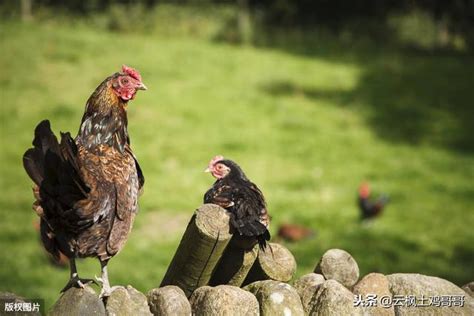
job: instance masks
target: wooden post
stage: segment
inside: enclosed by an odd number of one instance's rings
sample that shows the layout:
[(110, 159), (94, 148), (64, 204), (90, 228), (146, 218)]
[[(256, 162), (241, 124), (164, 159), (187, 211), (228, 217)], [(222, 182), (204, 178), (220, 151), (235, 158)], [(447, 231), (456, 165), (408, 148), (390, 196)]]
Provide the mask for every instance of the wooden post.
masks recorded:
[(296, 262), (294, 257), (288, 249), (281, 245), (276, 243), (268, 243), (267, 249), (264, 251), (259, 251), (258, 257), (248, 274), (248, 275), (243, 284), (246, 285), (256, 281), (269, 279), (277, 281), (286, 282), (290, 281), (296, 270)]
[(229, 226), (229, 216), (226, 210), (214, 204), (205, 204), (195, 211), (195, 213), (191, 219), (160, 286), (175, 285), (179, 287), (183, 290), (187, 297), (190, 297), (195, 289), (208, 283), (215, 268), (220, 258), (231, 238)]
[(209, 285), (214, 286), (224, 284), (240, 287), (243, 283), (248, 273), (252, 267), (258, 255), (259, 249), (258, 245), (255, 245), (251, 250), (247, 250), (233, 246), (231, 242), (226, 249), (211, 279)]

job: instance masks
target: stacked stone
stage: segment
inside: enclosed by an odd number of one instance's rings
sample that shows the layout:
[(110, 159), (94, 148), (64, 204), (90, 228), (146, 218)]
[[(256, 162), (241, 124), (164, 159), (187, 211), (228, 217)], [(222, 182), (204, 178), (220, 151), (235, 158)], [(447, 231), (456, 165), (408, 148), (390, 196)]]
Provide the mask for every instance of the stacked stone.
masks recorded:
[[(359, 280), (359, 268), (355, 259), (346, 251), (339, 249), (331, 249), (324, 253), (312, 273), (302, 276), (290, 285), (296, 269), (296, 261), (290, 251), (282, 245), (270, 242), (264, 252), (256, 246), (243, 250), (231, 242), (228, 213), (217, 205), (205, 204), (197, 210), (191, 219), (160, 287), (151, 290), (145, 295), (130, 286), (116, 288), (107, 299), (102, 300), (92, 288), (87, 285), (84, 289), (72, 288), (64, 293), (49, 311), (49, 315), (174, 315), (182, 316), (195, 315), (384, 315), (474, 315), (473, 281), (460, 288), (448, 281), (439, 278), (415, 274), (390, 274), (370, 273)], [(441, 298), (426, 305), (420, 306), (422, 298), (430, 299)], [(0, 297), (12, 299), (13, 293), (0, 293)], [(441, 299), (451, 298), (450, 305)], [(400, 297), (403, 304), (396, 303)], [(21, 302), (20, 297), (14, 297)]]

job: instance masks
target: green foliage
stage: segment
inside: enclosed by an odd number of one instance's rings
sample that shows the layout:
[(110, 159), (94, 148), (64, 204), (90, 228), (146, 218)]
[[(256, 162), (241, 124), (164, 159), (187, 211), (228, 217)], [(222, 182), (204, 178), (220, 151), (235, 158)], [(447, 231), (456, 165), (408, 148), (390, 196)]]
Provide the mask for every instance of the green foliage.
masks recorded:
[[(171, 36), (175, 37), (188, 36), (205, 39), (211, 39), (225, 32), (240, 31), (237, 29), (227, 30), (227, 25), (233, 25), (232, 21), (236, 21), (237, 13), (235, 6), (228, 4), (212, 5), (208, 4), (179, 6), (168, 4), (162, 4), (151, 7), (138, 3), (132, 4), (113, 4), (103, 10), (92, 11), (83, 17), (66, 10), (53, 10), (47, 7), (37, 7), (34, 12), (34, 18), (37, 22), (61, 27), (65, 25), (77, 27), (90, 27), (102, 31), (111, 31), (116, 33), (137, 34), (151, 34), (157, 36)], [(0, 14), (6, 10), (4, 6), (0, 6)]]
[(445, 48), (450, 47), (459, 50), (465, 50), (467, 45), (463, 37), (451, 33), (448, 27), (448, 22), (446, 18), (441, 20), (436, 21), (432, 15), (424, 11), (414, 10), (414, 11), (401, 15), (400, 14), (392, 16), (388, 19), (388, 24), (395, 34), (395, 38), (402, 44), (404, 45), (426, 50), (431, 50), (439, 48)]
[[(152, 13), (164, 16), (154, 27), (171, 33), (174, 29), (182, 36), (110, 32), (80, 21), (58, 22), (60, 17), (41, 23), (23, 24), (2, 21), (0, 27), (1, 107), (0, 206), (0, 291), (11, 291), (27, 297), (44, 297), (50, 307), (68, 278), (68, 271), (50, 265), (33, 227), (36, 216), (31, 209), (31, 184), (22, 167), (21, 155), (30, 146), (35, 125), (44, 118), (49, 118), (55, 131), (77, 131), (86, 99), (104, 77), (116, 71), (124, 62), (139, 69), (149, 90), (140, 93), (129, 107), (129, 127), (132, 143), (146, 176), (145, 192), (140, 201), (141, 209), (126, 248), (110, 262), (111, 284), (130, 284), (142, 291), (158, 286), (171, 259), (193, 210), (201, 204), (203, 194), (213, 181), (203, 170), (212, 155), (221, 154), (236, 160), (265, 193), (273, 220), (271, 231), (275, 234), (279, 224), (290, 221), (316, 229), (316, 238), (288, 245), (297, 258), (299, 275), (311, 271), (326, 249), (338, 247), (349, 251), (359, 263), (362, 275), (375, 270), (383, 273), (414, 272), (440, 276), (460, 284), (472, 281), (474, 248), (473, 243), (474, 164), (472, 90), (473, 57), (413, 54), (389, 48), (372, 46), (364, 41), (337, 40), (322, 34), (280, 34), (256, 47), (241, 47), (207, 40), (210, 36), (196, 36), (185, 27), (173, 27), (167, 13)], [(360, 224), (355, 200), (358, 184), (367, 178), (376, 191), (389, 193), (391, 201), (383, 216), (368, 225)], [(92, 277), (100, 272), (98, 261), (84, 259), (78, 266), (81, 277)]]
[(207, 38), (214, 36), (220, 26), (232, 10), (231, 6), (222, 5), (210, 6), (212, 5), (196, 6), (191, 5), (183, 7), (163, 4), (150, 8), (140, 5), (113, 5), (106, 13), (97, 15), (107, 20), (106, 28), (112, 31), (132, 33), (150, 33), (158, 35), (175, 36), (193, 36)]

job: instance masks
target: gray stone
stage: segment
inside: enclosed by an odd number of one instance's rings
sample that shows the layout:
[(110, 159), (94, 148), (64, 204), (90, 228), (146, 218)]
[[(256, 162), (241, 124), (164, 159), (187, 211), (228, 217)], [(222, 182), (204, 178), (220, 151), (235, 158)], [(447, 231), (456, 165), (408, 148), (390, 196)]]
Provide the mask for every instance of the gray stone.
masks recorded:
[(320, 285), (326, 281), (323, 275), (315, 273), (310, 273), (302, 276), (294, 282), (294, 288), (298, 291), (302, 290), (307, 287)]
[(354, 295), (345, 287), (336, 281), (334, 280), (328, 280), (321, 284), (318, 290), (314, 295), (309, 305), (310, 308), (309, 315), (319, 315), (323, 316), (330, 315), (363, 315), (362, 309), (354, 307)]
[(190, 299), (191, 307), (192, 305), (193, 315), (201, 316), (214, 315), (212, 316), (223, 315), (259, 315), (259, 307), (258, 302), (254, 295), (237, 287), (228, 285), (220, 285), (215, 287), (205, 286), (201, 287), (194, 291)]
[(149, 307), (154, 316), (191, 316), (191, 306), (183, 290), (176, 286), (165, 286), (165, 287), (153, 289), (149, 291), (147, 295)]
[(357, 263), (351, 255), (347, 252), (343, 250), (339, 249), (330, 249), (324, 254), (319, 262), (316, 267), (314, 272), (317, 273), (322, 274), (327, 280), (332, 279), (337, 281), (348, 288), (351, 288), (357, 281), (359, 277), (359, 269)]
[(267, 280), (263, 281), (258, 281), (247, 285), (244, 289), (253, 293), (259, 302), (260, 308), (260, 315), (264, 316), (281, 315), (305, 315), (304, 310), (299, 296), (296, 290), (288, 284), (272, 280)]
[(302, 304), (304, 309), (307, 314), (310, 312), (310, 303), (312, 298), (319, 288), (319, 286), (325, 282), (324, 278), (321, 274), (311, 273), (303, 276), (294, 282), (294, 286), (301, 299)]
[(406, 315), (474, 315), (474, 299), (463, 290), (449, 281), (436, 277), (427, 276), (418, 274), (406, 274), (400, 273), (387, 276), (390, 290), (393, 296), (400, 296), (404, 297), (410, 295), (415, 296), (418, 302), (423, 297), (428, 300), (425, 304), (430, 304), (430, 297), (453, 296), (464, 296), (464, 307), (441, 307), (432, 305), (427, 307), (401, 306), (395, 306), (395, 314), (403, 316)]
[(146, 296), (142, 293), (133, 288), (133, 287), (129, 285), (126, 287), (119, 287), (115, 289), (107, 299), (106, 307), (106, 311), (108, 316), (116, 316), (139, 315), (152, 315), (149, 308)]
[(48, 315), (53, 316), (57, 315), (60, 316), (66, 315), (71, 316), (94, 315), (106, 315), (105, 307), (101, 299), (99, 299), (98, 295), (90, 286), (85, 286), (84, 289), (73, 287), (64, 292), (48, 313)]
[(376, 306), (368, 306), (364, 308), (364, 315), (385, 316), (391, 316), (395, 315), (394, 307), (392, 306), (387, 308), (383, 307), (380, 301), (382, 297), (392, 297), (389, 288), (389, 283), (387, 278), (385, 275), (378, 273), (371, 273), (363, 277), (354, 287), (352, 292), (356, 295), (360, 295), (361, 299), (367, 300), (367, 296), (372, 294), (376, 296)]
[(463, 286), (462, 289), (472, 297), (474, 297), (474, 281), (469, 283), (468, 283)]

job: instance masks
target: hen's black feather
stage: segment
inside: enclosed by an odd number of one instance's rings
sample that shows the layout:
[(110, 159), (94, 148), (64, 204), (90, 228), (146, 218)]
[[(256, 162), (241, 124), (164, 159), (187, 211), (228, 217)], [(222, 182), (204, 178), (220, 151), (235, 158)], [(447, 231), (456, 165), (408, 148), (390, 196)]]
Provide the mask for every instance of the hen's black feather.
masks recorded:
[(234, 162), (230, 160), (222, 160), (218, 162), (230, 168), (229, 174), (223, 178), (216, 181), (210, 190), (208, 190), (204, 196), (204, 203), (211, 203), (219, 205), (230, 212), (230, 221), (232, 228), (236, 230), (242, 238), (257, 240), (261, 249), (265, 249), (270, 236), (268, 229), (267, 229), (269, 222), (264, 196), (257, 186), (248, 179), (240, 167)]
[(375, 201), (371, 201), (369, 197), (363, 197), (359, 196), (359, 206), (361, 213), (361, 220), (375, 217), (380, 215), (385, 207), (389, 200), (388, 196), (383, 195), (380, 197)]

